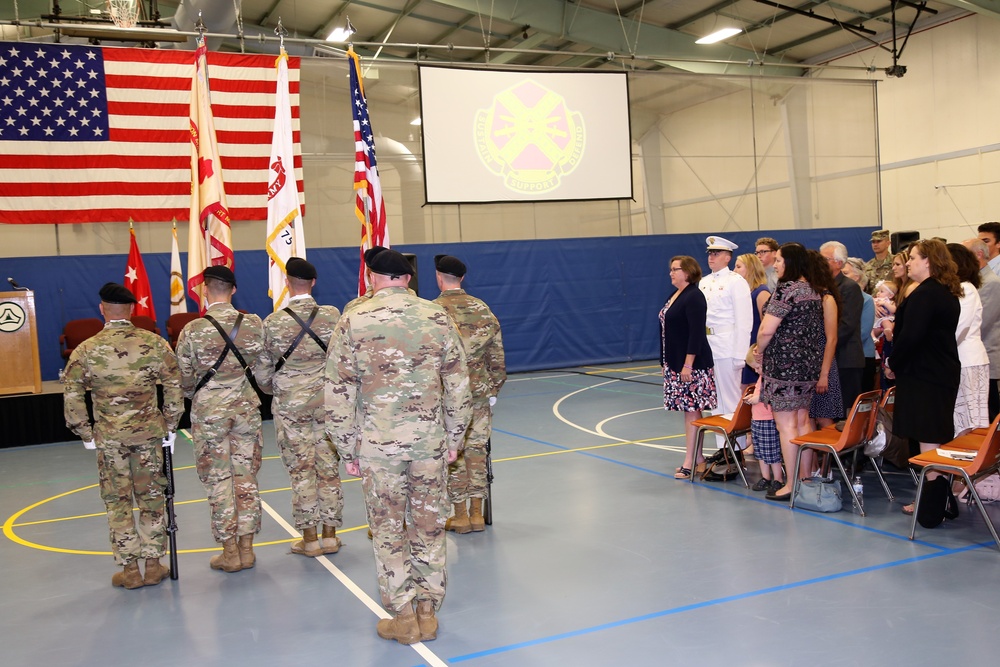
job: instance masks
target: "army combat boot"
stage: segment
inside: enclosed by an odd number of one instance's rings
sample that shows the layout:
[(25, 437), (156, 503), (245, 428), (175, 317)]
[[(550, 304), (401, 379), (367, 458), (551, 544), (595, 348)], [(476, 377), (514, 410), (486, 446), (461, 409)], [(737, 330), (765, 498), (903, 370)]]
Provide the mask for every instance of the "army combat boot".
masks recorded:
[(311, 526), (303, 529), (302, 539), (293, 543), (291, 547), (291, 553), (304, 555), (310, 557), (316, 557), (323, 554), (324, 552), (320, 545), (317, 535), (317, 530), (315, 526)]
[(377, 624), (377, 633), (379, 637), (389, 640), (395, 640), (401, 644), (407, 645), (416, 643), (422, 639), (417, 617), (412, 610), (409, 608), (389, 619), (380, 619)]
[(130, 590), (139, 588), (144, 586), (143, 578), (139, 568), (138, 561), (133, 561), (124, 566), (123, 571), (114, 574), (112, 578), (112, 585), (115, 587), (123, 587)]
[(416, 607), (416, 614), (420, 635), (421, 641), (430, 641), (436, 639), (436, 635), (438, 627), (438, 621), (435, 615), (434, 603), (431, 601), (418, 601)]
[(454, 504), (454, 516), (446, 520), (445, 530), (449, 531), (453, 531), (459, 534), (465, 534), (471, 532), (472, 528), (466, 506), (465, 501)]
[(341, 541), (336, 535), (336, 526), (323, 525), (322, 530), (321, 548), (323, 554), (330, 554), (337, 553), (342, 545)]
[(480, 532), (485, 530), (485, 520), (482, 512), (483, 498), (470, 498), (470, 509), (469, 514), (471, 530), (475, 532)]
[(241, 571), (242, 567), (236, 538), (229, 538), (223, 542), (223, 550), (222, 554), (213, 556), (210, 560), (210, 565), (212, 569), (222, 570), (229, 573)]
[(253, 534), (239, 536), (238, 541), (238, 555), (242, 569), (250, 569), (254, 567), (255, 563), (255, 555), (253, 551)]
[(156, 585), (169, 576), (169, 569), (160, 564), (159, 558), (147, 558), (145, 564), (145, 568), (144, 585), (149, 586)]

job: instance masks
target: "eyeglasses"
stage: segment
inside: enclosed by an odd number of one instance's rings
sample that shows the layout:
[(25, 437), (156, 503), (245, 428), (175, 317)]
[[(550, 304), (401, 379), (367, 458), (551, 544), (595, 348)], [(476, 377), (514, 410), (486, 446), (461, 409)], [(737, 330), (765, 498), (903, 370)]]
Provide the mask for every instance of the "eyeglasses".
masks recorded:
[(774, 251), (770, 249), (765, 249), (767, 250), (759, 250), (755, 251), (755, 255), (759, 256), (774, 252)]

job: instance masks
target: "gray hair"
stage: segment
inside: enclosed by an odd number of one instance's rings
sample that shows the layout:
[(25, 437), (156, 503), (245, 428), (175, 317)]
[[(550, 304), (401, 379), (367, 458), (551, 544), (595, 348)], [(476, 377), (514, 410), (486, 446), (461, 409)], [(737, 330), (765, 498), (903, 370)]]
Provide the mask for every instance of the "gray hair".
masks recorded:
[(977, 262), (980, 258), (988, 260), (989, 258), (989, 253), (988, 248), (985, 242), (978, 238), (972, 238), (962, 242), (975, 256), (976, 254)]
[(857, 273), (858, 277), (857, 281), (861, 289), (864, 291), (866, 290), (869, 282), (868, 277), (864, 270), (864, 263), (860, 258), (854, 257), (849, 257), (844, 266), (851, 266)]
[(820, 252), (829, 249), (833, 250), (834, 259), (842, 264), (846, 264), (848, 259), (848, 252), (846, 246), (842, 243), (835, 241), (828, 241), (820, 246)]

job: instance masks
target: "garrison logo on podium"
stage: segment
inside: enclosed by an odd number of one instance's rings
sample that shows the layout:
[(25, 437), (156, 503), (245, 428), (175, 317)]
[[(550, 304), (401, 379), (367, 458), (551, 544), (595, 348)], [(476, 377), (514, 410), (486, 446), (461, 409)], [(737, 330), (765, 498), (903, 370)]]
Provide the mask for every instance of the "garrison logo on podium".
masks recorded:
[(18, 304), (11, 302), (0, 302), (0, 332), (7, 333), (12, 333), (18, 331), (25, 323), (27, 318), (24, 310)]
[(502, 177), (508, 189), (525, 194), (548, 192), (559, 187), (562, 178), (576, 170), (583, 155), (586, 133), (582, 114), (568, 109), (562, 96), (528, 79), (505, 90), (495, 96), (491, 108), (477, 110), (474, 130), (478, 155), (488, 170)]

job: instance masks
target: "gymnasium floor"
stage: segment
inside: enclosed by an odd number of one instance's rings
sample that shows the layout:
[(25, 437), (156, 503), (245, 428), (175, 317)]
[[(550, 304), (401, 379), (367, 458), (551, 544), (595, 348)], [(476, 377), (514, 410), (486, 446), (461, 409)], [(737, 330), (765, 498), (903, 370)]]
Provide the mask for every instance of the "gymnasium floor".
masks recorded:
[(496, 407), (494, 437), (494, 524), (482, 533), (448, 536), (449, 585), (437, 641), (406, 647), (375, 636), (378, 595), (358, 480), (345, 479), (344, 547), (338, 554), (313, 560), (288, 554), (293, 534), (287, 476), (277, 454), (270, 422), (265, 424), (265, 458), (259, 478), (266, 510), (254, 569), (230, 575), (210, 570), (207, 559), (218, 549), (209, 535), (208, 512), (188, 441), (179, 436), (176, 460), (181, 580), (132, 591), (110, 587), (113, 571), (93, 454), (77, 442), (0, 450), (0, 513), (5, 539), (0, 540), (0, 662), (5, 665), (367, 665), (409, 667), (417, 665), (871, 665), (990, 664), (995, 658), (1000, 595), (1000, 556), (978, 514), (963, 504), (961, 518), (908, 539), (909, 520), (898, 511), (915, 490), (907, 474), (890, 476), (898, 500), (888, 503), (873, 475), (865, 475), (867, 516), (792, 511), (745, 489), (740, 482), (691, 484), (672, 479), (682, 460), (681, 418), (663, 411), (658, 366), (639, 363), (512, 375)]

